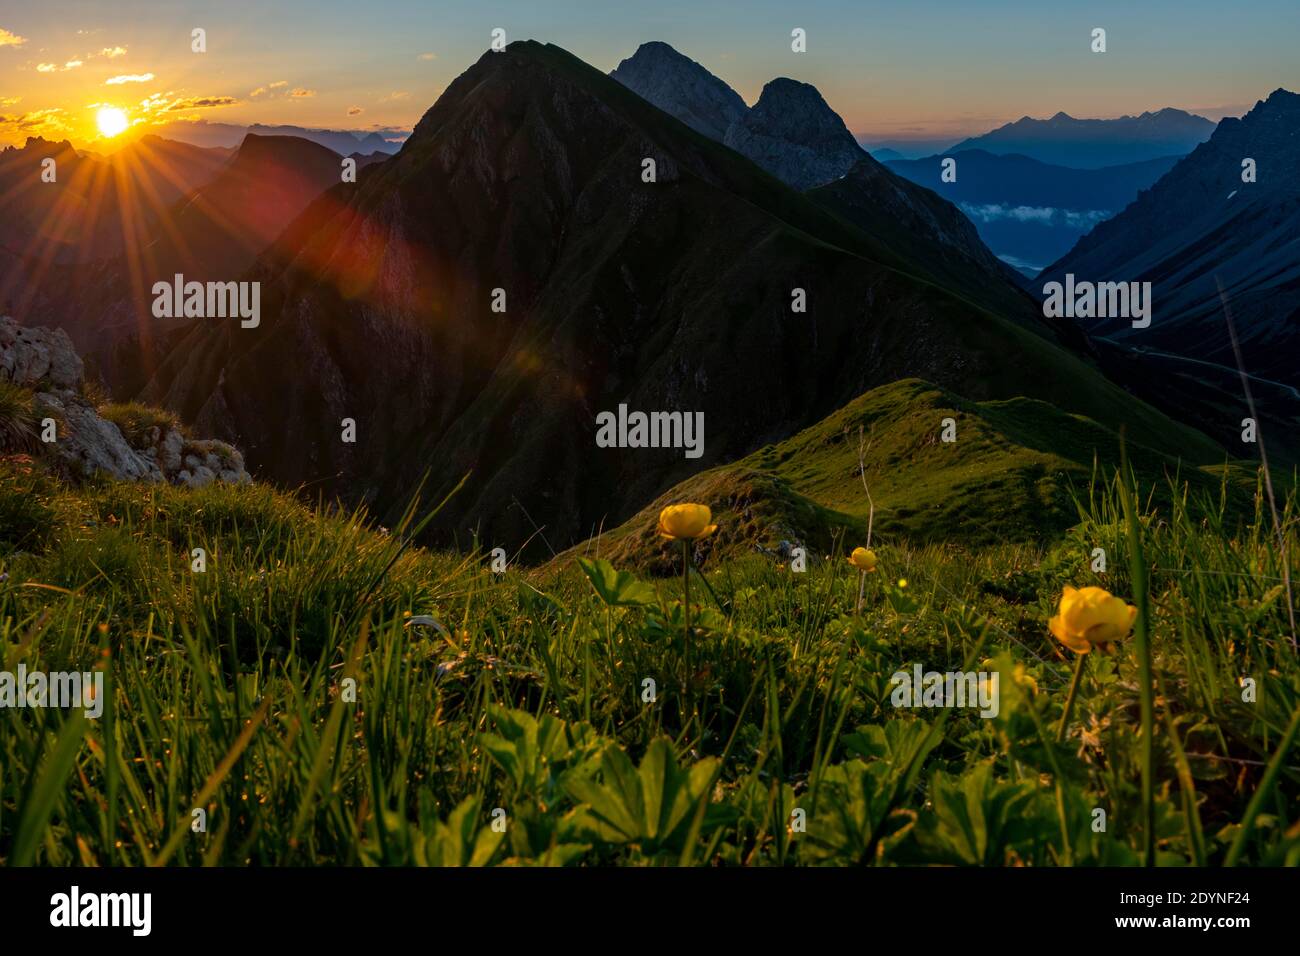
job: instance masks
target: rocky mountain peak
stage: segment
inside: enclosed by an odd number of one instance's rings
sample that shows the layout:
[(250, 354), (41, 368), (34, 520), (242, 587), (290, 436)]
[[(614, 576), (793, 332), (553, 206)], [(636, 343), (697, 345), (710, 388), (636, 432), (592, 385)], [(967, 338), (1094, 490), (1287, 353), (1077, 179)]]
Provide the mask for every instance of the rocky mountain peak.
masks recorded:
[(786, 78), (777, 78), (767, 84), (753, 109), (728, 129), (724, 142), (782, 180), (800, 190), (810, 189), (839, 179), (867, 155), (848, 130), (840, 116), (832, 110), (814, 86)]
[(715, 140), (722, 140), (731, 124), (744, 116), (749, 111), (742, 98), (724, 82), (698, 63), (685, 56), (666, 43), (653, 41), (641, 45), (633, 56), (622, 61), (610, 75), (614, 79), (699, 132)]

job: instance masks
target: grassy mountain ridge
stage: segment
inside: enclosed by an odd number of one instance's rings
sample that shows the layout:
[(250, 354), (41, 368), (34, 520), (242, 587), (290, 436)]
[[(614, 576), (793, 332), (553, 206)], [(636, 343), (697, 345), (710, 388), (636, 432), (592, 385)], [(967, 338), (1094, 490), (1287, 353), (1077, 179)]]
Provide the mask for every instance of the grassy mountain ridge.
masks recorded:
[[(1062, 411), (1047, 402), (1025, 398), (972, 402), (921, 380), (910, 379), (870, 390), (814, 426), (734, 462), (700, 473), (668, 489), (629, 520), (558, 556), (561, 565), (574, 556), (596, 554), (665, 571), (673, 564), (674, 549), (655, 540), (656, 515), (666, 504), (691, 500), (712, 506), (721, 530), (696, 548), (727, 560), (761, 547), (774, 551), (782, 541), (802, 542), (820, 554), (835, 550), (839, 534), (854, 544), (865, 540), (869, 506), (859, 470), (860, 433), (863, 444), (866, 480), (875, 506), (874, 531), (877, 540), (988, 546), (1009, 542), (1049, 540), (1079, 521), (1076, 497), (1092, 482), (1099, 457), (1117, 456), (1121, 436), (1086, 417)], [(1235, 508), (1247, 498), (1252, 481), (1241, 467), (1196, 466), (1163, 451), (1129, 441), (1128, 451), (1139, 478), (1147, 488), (1160, 489), (1171, 479), (1217, 497), (1223, 481)], [(942, 442), (943, 421), (952, 418), (957, 440)]]

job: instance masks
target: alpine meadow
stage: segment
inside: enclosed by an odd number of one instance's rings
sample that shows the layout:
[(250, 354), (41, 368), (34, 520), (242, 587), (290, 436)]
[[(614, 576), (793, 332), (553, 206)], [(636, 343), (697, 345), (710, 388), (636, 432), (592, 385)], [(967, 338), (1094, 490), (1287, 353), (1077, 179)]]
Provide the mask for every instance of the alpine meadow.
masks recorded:
[[(1268, 0), (1232, 12), (1209, 3), (1097, 4), (1082, 17), (1055, 4), (755, 5), (504, 4), (130, 2), (116, 12), (56, 0), (0, 15), (0, 869), (41, 879), (33, 924), (164, 935), (187, 893), (211, 894), (218, 938), (245, 926), (240, 893), (311, 910), (334, 884), (192, 883), (186, 868), (280, 871), (472, 867), (790, 869), (778, 892), (799, 898), (810, 868), (930, 871), (904, 884), (861, 882), (854, 891), (923, 919), (941, 867), (999, 870), (984, 888), (1050, 911), (1059, 897), (1092, 897), (1096, 925), (1263, 926), (1270, 882), (1212, 882), (1213, 869), (1300, 867), (1300, 375), (1300, 122), (1294, 10)], [(429, 884), (411, 882), (402, 903), (358, 872), (355, 907), (418, 913)], [(1106, 882), (1003, 883), (1005, 870), (1126, 867)], [(1133, 875), (1148, 867), (1197, 869), (1179, 884)], [(475, 894), (545, 893), (478, 882)]]

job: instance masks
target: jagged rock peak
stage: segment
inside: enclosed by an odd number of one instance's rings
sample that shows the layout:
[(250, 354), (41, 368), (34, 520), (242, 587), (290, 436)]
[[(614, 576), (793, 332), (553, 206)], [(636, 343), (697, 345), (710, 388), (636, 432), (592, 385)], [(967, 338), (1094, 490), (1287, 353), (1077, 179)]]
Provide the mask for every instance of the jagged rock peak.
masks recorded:
[(777, 78), (766, 84), (756, 105), (728, 129), (724, 142), (788, 184), (804, 191), (839, 179), (867, 155), (846, 127), (841, 117), (830, 108), (815, 86), (786, 78)]
[(646, 100), (710, 138), (721, 141), (731, 124), (745, 115), (748, 109), (740, 95), (700, 64), (683, 55), (666, 43), (653, 41), (641, 45), (632, 57), (622, 60), (610, 76)]

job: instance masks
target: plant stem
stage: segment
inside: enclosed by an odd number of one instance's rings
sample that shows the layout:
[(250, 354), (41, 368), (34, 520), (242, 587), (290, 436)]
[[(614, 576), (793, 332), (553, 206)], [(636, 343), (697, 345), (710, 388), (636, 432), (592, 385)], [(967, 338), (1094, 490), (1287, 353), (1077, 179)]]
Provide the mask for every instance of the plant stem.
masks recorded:
[(1141, 523), (1137, 511), (1133, 475), (1129, 468), (1125, 446), (1121, 440), (1121, 465), (1120, 490), (1129, 546), (1129, 563), (1135, 602), (1138, 612), (1134, 629), (1138, 670), (1141, 735), (1142, 817), (1144, 834), (1143, 865), (1153, 867), (1156, 861), (1154, 780), (1154, 692), (1152, 680), (1152, 659), (1148, 570), (1143, 548)]
[(688, 721), (694, 714), (694, 697), (691, 691), (692, 658), (691, 649), (692, 640), (690, 619), (691, 615), (689, 578), (690, 566), (690, 543), (688, 539), (682, 539), (684, 605), (683, 606), (684, 622), (684, 660), (685, 660), (688, 708)]
[(1087, 656), (1086, 654), (1076, 654), (1076, 665), (1068, 693), (1056, 738), (1058, 743), (1064, 741), (1070, 717), (1080, 683)]
[(855, 614), (860, 614), (863, 600), (865, 581), (865, 571), (859, 570), (859, 589)]

